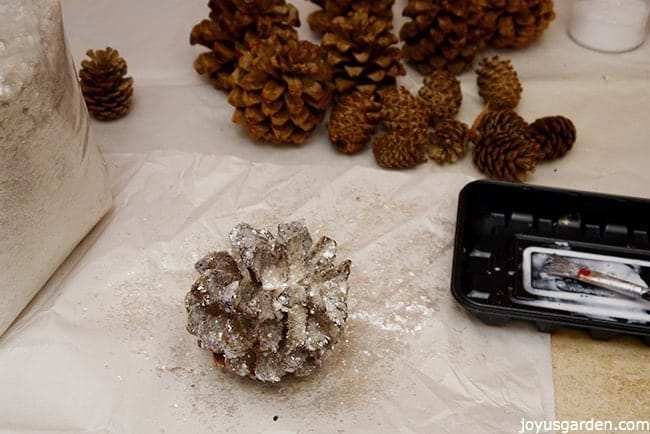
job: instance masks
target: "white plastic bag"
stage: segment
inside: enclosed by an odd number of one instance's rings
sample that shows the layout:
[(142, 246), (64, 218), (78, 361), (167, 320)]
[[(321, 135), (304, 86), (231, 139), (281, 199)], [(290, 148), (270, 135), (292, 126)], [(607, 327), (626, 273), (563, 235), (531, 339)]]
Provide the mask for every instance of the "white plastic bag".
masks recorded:
[(105, 164), (99, 150), (90, 139), (87, 112), (81, 96), (73, 65), (65, 42), (59, 0), (1, 0), (0, 5), (0, 334), (4, 332), (18, 314), (74, 248), (110, 207), (111, 201)]

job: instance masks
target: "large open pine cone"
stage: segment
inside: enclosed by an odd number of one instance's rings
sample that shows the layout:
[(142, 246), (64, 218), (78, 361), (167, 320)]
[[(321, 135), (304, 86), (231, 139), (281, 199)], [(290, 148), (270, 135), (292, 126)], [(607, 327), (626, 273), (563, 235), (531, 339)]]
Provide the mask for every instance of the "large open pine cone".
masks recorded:
[(486, 44), (486, 33), (482, 20), (482, 10), (480, 0), (410, 0), (402, 14), (411, 19), (403, 25), (400, 31), (400, 37), (404, 42), (403, 50), (405, 58), (415, 66), (421, 73), (426, 75), (437, 69), (446, 69), (455, 74), (459, 74), (470, 67), (476, 55)]
[(522, 87), (517, 74), (509, 60), (502, 60), (497, 55), (490, 58), (482, 58), (476, 71), (477, 75), (477, 83), (479, 90), (479, 94), (491, 109), (512, 109), (516, 107), (521, 99)]
[(453, 163), (464, 156), (468, 150), (469, 138), (469, 130), (466, 124), (452, 119), (442, 119), (436, 123), (431, 142), (428, 147), (427, 152), (429, 158), (441, 164), (446, 163)]
[(571, 120), (563, 116), (549, 116), (535, 120), (528, 128), (527, 133), (527, 137), (540, 145), (542, 152), (542, 159), (549, 160), (563, 157), (573, 146), (576, 140), (576, 130), (575, 126)]
[(323, 9), (312, 12), (307, 19), (311, 29), (318, 32), (325, 32), (330, 31), (332, 20), (339, 16), (344, 16), (353, 11), (364, 7), (368, 7), (372, 15), (389, 21), (393, 20), (392, 8), (395, 0), (309, 0)]
[(520, 48), (524, 47), (541, 36), (544, 31), (555, 17), (553, 0), (482, 0), (484, 4), (484, 21), (487, 27), (491, 29), (489, 44), (498, 48)]
[(319, 46), (307, 41), (302, 41), (292, 38), (285, 39), (274, 35), (268, 39), (251, 41), (251, 49), (243, 53), (232, 76), (233, 87), (228, 98), (229, 103), (236, 107), (232, 121), (245, 125), (250, 137), (257, 140), (265, 140), (273, 143), (302, 144), (315, 128), (323, 119), (331, 101), (331, 89), (332, 71), (325, 59), (325, 53)]
[(202, 75), (206, 75), (217, 89), (231, 90), (230, 75), (234, 69), (242, 51), (246, 49), (249, 41), (256, 38), (265, 38), (277, 33), (286, 35), (294, 34), (297, 38), (297, 33), (293, 27), (299, 25), (298, 10), (292, 4), (287, 4), (285, 0), (210, 0), (208, 4), (211, 10), (209, 18), (202, 21), (193, 27), (190, 36), (190, 45), (200, 44), (211, 50), (200, 54), (194, 62), (195, 70)]
[(332, 109), (329, 121), (327, 126), (331, 143), (336, 150), (345, 154), (353, 154), (363, 150), (375, 132), (381, 117), (381, 106), (375, 99), (374, 93), (356, 91), (342, 96), (337, 100)]
[(481, 136), (472, 151), (473, 162), (480, 171), (490, 177), (515, 182), (524, 182), (528, 172), (532, 172), (535, 168), (541, 154), (539, 145), (521, 135), (506, 131), (496, 131)]
[(401, 50), (394, 45), (400, 40), (392, 32), (392, 21), (372, 15), (368, 6), (362, 6), (344, 16), (338, 16), (332, 20), (329, 31), (323, 35), (322, 46), (328, 50), (328, 63), (333, 67), (336, 92), (342, 93), (355, 89), (374, 92), (378, 87), (394, 84), (397, 76), (404, 75), (405, 70), (401, 62)]
[(423, 86), (419, 89), (418, 94), (428, 107), (432, 120), (433, 125), (439, 120), (454, 118), (459, 111), (462, 101), (462, 93), (459, 80), (452, 74), (449, 71), (440, 69), (433, 72), (424, 78), (423, 82)]
[(188, 315), (187, 330), (198, 338), (200, 348), (213, 352), (216, 363), (230, 372), (264, 382), (277, 383), (286, 375), (307, 376), (314, 372), (333, 350), (347, 318), (347, 282), (350, 271), (350, 260), (335, 265), (336, 241), (324, 236), (315, 245), (306, 227), (298, 222), (279, 225), (277, 237), (266, 230), (253, 228), (246, 224), (239, 224), (229, 234), (231, 250), (211, 253), (196, 263), (195, 267), (200, 274), (184, 300)]
[(429, 123), (430, 115), (428, 108), (424, 102), (419, 98), (411, 94), (405, 87), (400, 85), (383, 89), (378, 93), (381, 105), (381, 121), (384, 127), (388, 130), (404, 130), (427, 129)]
[(79, 73), (80, 85), (88, 111), (94, 118), (105, 121), (114, 120), (124, 116), (129, 112), (131, 106), (133, 90), (133, 78), (126, 77), (127, 69), (127, 63), (119, 54), (118, 50), (108, 47), (104, 50), (88, 50), (86, 53), (89, 58), (81, 62), (81, 69)]
[(374, 139), (372, 146), (373, 153), (378, 164), (382, 167), (389, 169), (407, 169), (412, 168), (426, 161), (425, 149), (431, 139), (430, 134), (427, 129), (414, 129), (408, 131), (398, 130), (390, 131), (379, 136)]

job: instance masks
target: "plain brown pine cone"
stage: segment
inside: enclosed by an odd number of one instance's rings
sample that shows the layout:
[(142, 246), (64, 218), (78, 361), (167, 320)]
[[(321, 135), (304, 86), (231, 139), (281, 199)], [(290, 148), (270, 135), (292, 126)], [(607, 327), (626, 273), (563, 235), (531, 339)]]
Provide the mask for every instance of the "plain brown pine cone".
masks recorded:
[(441, 164), (446, 163), (453, 163), (464, 156), (468, 149), (469, 139), (469, 130), (466, 124), (452, 119), (443, 119), (437, 122), (427, 152), (429, 158)]
[(118, 119), (126, 115), (130, 110), (133, 92), (133, 78), (126, 77), (127, 69), (127, 63), (119, 54), (118, 50), (108, 47), (103, 50), (89, 50), (85, 53), (89, 58), (81, 62), (81, 68), (79, 72), (80, 86), (89, 113), (98, 120), (107, 121)]
[(419, 89), (418, 94), (428, 107), (433, 125), (439, 120), (454, 118), (459, 111), (462, 101), (462, 93), (459, 80), (447, 70), (436, 70), (424, 78), (422, 87)]
[(248, 0), (244, 1), (228, 0), (210, 0), (208, 5), (211, 10), (208, 19), (203, 20), (192, 28), (190, 36), (190, 45), (198, 44), (206, 47), (210, 50), (199, 55), (194, 63), (194, 68), (198, 73), (207, 77), (216, 88), (226, 90), (231, 90), (230, 75), (235, 68), (238, 59), (251, 40), (258, 38), (265, 38), (275, 34), (282, 33), (284, 38), (290, 35), (297, 37), (297, 31), (292, 27), (300, 25), (297, 8), (283, 0)]
[(336, 93), (344, 93), (354, 89), (373, 92), (379, 87), (396, 84), (396, 77), (406, 74), (401, 61), (401, 51), (395, 44), (399, 42), (397, 36), (392, 33), (392, 21), (372, 15), (368, 6), (362, 6), (344, 16), (339, 16), (333, 19), (329, 30), (323, 36), (321, 45), (328, 51), (328, 62), (333, 69)]
[(408, 131), (390, 131), (375, 138), (372, 145), (373, 153), (377, 162), (381, 167), (389, 169), (407, 169), (412, 168), (426, 161), (425, 147), (430, 139), (430, 133), (425, 129), (416, 129)]
[(508, 109), (494, 110), (488, 110), (486, 109), (477, 117), (472, 126), (470, 132), (470, 138), (475, 144), (483, 134), (498, 131), (508, 131), (520, 135), (525, 135), (528, 125), (524, 118), (512, 110)]
[(380, 102), (382, 106), (381, 113), (382, 125), (388, 130), (398, 130), (425, 129), (428, 127), (430, 116), (428, 108), (424, 102), (419, 98), (411, 94), (405, 87), (400, 85), (383, 89), (378, 93)]
[(472, 151), (473, 162), (481, 172), (492, 178), (516, 182), (524, 182), (528, 173), (534, 171), (540, 155), (539, 145), (521, 135), (506, 131), (498, 131), (485, 134), (479, 139)]
[(403, 49), (404, 57), (418, 69), (421, 73), (426, 75), (437, 69), (446, 69), (454, 74), (458, 74), (470, 68), (477, 53), (485, 47), (487, 34), (484, 28), (481, 0), (409, 0), (402, 14), (409, 19), (402, 27), (399, 32), (400, 38), (404, 42)]
[(482, 0), (484, 4), (484, 21), (487, 28), (491, 29), (490, 33), (489, 44), (497, 48), (523, 48), (540, 37), (555, 17), (553, 0)]
[(381, 105), (375, 100), (375, 96), (371, 93), (355, 91), (342, 96), (337, 100), (332, 109), (329, 121), (327, 126), (331, 143), (336, 150), (345, 154), (353, 154), (363, 150), (375, 132), (381, 117)]
[(510, 60), (502, 60), (497, 55), (490, 58), (484, 58), (480, 61), (476, 71), (477, 75), (477, 83), (479, 90), (479, 94), (483, 99), (490, 109), (512, 109), (516, 107), (521, 99), (522, 87), (516, 72), (512, 66)]
[(312, 12), (308, 17), (308, 22), (311, 29), (318, 32), (325, 32), (330, 31), (330, 27), (333, 20), (339, 16), (344, 16), (353, 11), (365, 7), (369, 8), (370, 14), (376, 17), (392, 22), (393, 17), (392, 8), (395, 0), (309, 0), (322, 8), (322, 9)]
[(550, 160), (562, 157), (571, 149), (576, 140), (577, 135), (575, 126), (571, 120), (563, 116), (558, 115), (540, 118), (534, 121), (527, 129), (527, 137), (540, 145), (542, 153), (541, 159)]
[(325, 54), (321, 47), (308, 41), (299, 41), (293, 38), (286, 39), (276, 35), (263, 40), (259, 39), (251, 42), (250, 50), (244, 51), (232, 76), (232, 88), (227, 101), (236, 108), (232, 120), (245, 126), (250, 137), (257, 140), (264, 140), (278, 144), (302, 144), (323, 119), (331, 101), (331, 89), (332, 71), (325, 59)]

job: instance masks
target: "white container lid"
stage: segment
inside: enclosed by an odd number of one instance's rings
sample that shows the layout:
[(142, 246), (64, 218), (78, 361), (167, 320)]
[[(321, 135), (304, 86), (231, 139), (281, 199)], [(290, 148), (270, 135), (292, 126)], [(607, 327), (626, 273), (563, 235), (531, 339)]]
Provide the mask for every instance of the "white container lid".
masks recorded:
[(574, 4), (571, 19), (569, 25), (569, 34), (578, 43), (588, 48), (600, 51), (611, 52), (619, 52), (631, 50), (642, 44), (646, 38), (648, 18), (650, 7), (645, 0), (577, 0)]

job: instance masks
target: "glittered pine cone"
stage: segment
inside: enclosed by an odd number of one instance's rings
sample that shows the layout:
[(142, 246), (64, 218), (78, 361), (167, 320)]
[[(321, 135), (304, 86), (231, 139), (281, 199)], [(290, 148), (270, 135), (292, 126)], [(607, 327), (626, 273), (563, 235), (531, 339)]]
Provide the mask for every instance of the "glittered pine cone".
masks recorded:
[(242, 51), (246, 49), (250, 40), (258, 38), (265, 38), (277, 33), (282, 33), (285, 37), (289, 35), (297, 36), (297, 31), (292, 27), (300, 25), (297, 9), (292, 4), (287, 4), (285, 0), (248, 0), (244, 1), (226, 0), (210, 0), (208, 4), (211, 10), (209, 18), (202, 21), (193, 27), (190, 36), (190, 45), (198, 44), (207, 47), (210, 51), (200, 54), (194, 62), (194, 68), (198, 73), (207, 77), (217, 89), (231, 90), (230, 75), (234, 69)]
[(484, 23), (490, 30), (489, 45), (498, 48), (523, 48), (541, 36), (555, 17), (553, 0), (481, 0), (484, 4)]
[(528, 173), (534, 171), (540, 156), (539, 145), (521, 135), (506, 131), (497, 131), (481, 136), (472, 151), (473, 162), (481, 172), (492, 178), (516, 182), (524, 182)]
[(372, 146), (373, 153), (377, 162), (381, 167), (389, 169), (407, 169), (412, 168), (426, 161), (425, 148), (431, 139), (430, 134), (426, 129), (413, 129), (411, 130), (398, 130), (390, 131), (379, 136), (374, 139)]
[(252, 41), (250, 50), (244, 51), (232, 76), (233, 87), (229, 94), (228, 102), (235, 107), (233, 121), (245, 126), (250, 137), (256, 140), (264, 140), (278, 144), (302, 144), (323, 119), (331, 101), (331, 89), (332, 71), (325, 59), (325, 53), (319, 46), (307, 41), (301, 41), (291, 38), (285, 39), (275, 35), (266, 39)]
[(331, 143), (336, 150), (345, 154), (353, 154), (362, 151), (375, 132), (381, 117), (381, 106), (375, 99), (374, 93), (356, 91), (342, 96), (337, 100), (332, 109), (329, 121), (327, 126)]
[(479, 94), (483, 99), (490, 109), (512, 109), (516, 107), (521, 99), (522, 87), (516, 72), (512, 66), (510, 60), (502, 60), (497, 55), (490, 58), (484, 58), (480, 61), (476, 71), (477, 75), (477, 83), (479, 90)]
[(401, 61), (401, 51), (395, 44), (400, 41), (392, 32), (392, 21), (372, 15), (368, 6), (364, 6), (356, 9), (347, 15), (334, 18), (331, 23), (329, 31), (324, 34), (321, 43), (328, 53), (327, 59), (334, 71), (335, 90), (339, 93), (344, 93), (355, 89), (373, 92), (379, 87), (396, 84), (396, 77), (406, 74)]
[(325, 32), (330, 31), (332, 21), (339, 16), (344, 16), (360, 8), (369, 8), (370, 14), (376, 17), (389, 21), (393, 20), (392, 8), (395, 0), (311, 0), (311, 2), (316, 4), (322, 8), (311, 13), (308, 18), (308, 22), (311, 29), (318, 32)]
[(425, 103), (419, 98), (411, 94), (405, 87), (400, 85), (383, 89), (378, 93), (380, 102), (382, 106), (381, 111), (381, 122), (388, 131), (395, 130), (427, 129), (430, 117), (429, 110)]
[(411, 63), (423, 74), (427, 75), (438, 69), (446, 69), (454, 74), (458, 74), (470, 68), (477, 53), (485, 47), (487, 35), (482, 22), (482, 9), (480, 0), (410, 0), (403, 12), (404, 17), (411, 18), (402, 27), (399, 33), (401, 40), (405, 42), (402, 49), (405, 58)]
[(428, 157), (440, 164), (447, 163), (453, 163), (464, 156), (468, 150), (469, 138), (469, 130), (466, 124), (452, 119), (442, 119), (437, 123), (427, 150)]
[(184, 300), (188, 316), (187, 331), (198, 338), (199, 347), (212, 352), (218, 365), (227, 371), (263, 382), (276, 383), (288, 374), (300, 377), (312, 374), (332, 351), (340, 336), (347, 317), (347, 282), (350, 271), (350, 260), (335, 264), (336, 242), (325, 236), (314, 244), (306, 227), (300, 223), (279, 224), (277, 237), (263, 229), (256, 229), (246, 224), (239, 224), (229, 233), (231, 251), (212, 252), (198, 261), (195, 267), (200, 274)]
[(485, 109), (475, 120), (470, 131), (470, 139), (476, 144), (483, 134), (499, 131), (507, 131), (519, 135), (526, 135), (526, 131), (528, 127), (528, 123), (517, 113), (509, 109), (493, 110)]
[(437, 120), (450, 119), (455, 117), (459, 111), (462, 101), (462, 94), (459, 80), (447, 70), (436, 70), (424, 78), (422, 87), (419, 89), (418, 94), (428, 107), (433, 125)]
[(98, 120), (107, 121), (118, 119), (126, 115), (129, 111), (132, 103), (133, 85), (133, 78), (127, 76), (127, 63), (119, 54), (118, 50), (108, 47), (103, 50), (89, 50), (85, 53), (89, 58), (81, 62), (81, 69), (79, 73), (80, 85), (85, 102), (89, 113)]
[(575, 126), (571, 120), (563, 116), (550, 116), (537, 119), (527, 128), (527, 137), (540, 145), (542, 153), (542, 159), (549, 160), (563, 157), (573, 146), (576, 140), (576, 130)]

